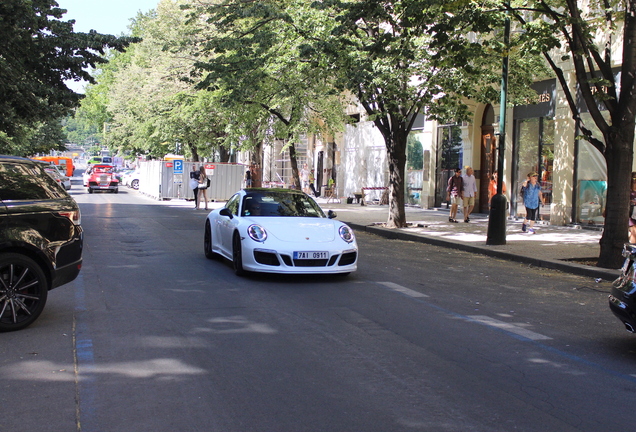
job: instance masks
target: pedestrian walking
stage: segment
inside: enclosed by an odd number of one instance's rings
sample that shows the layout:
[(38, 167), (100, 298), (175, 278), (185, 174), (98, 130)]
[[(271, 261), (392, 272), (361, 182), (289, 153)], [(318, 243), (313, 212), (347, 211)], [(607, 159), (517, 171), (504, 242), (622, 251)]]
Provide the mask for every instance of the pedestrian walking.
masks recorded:
[(198, 207), (199, 187), (199, 181), (200, 173), (195, 164), (193, 162), (192, 166), (192, 170), (190, 173), (189, 187), (193, 190), (195, 205), (195, 209), (199, 208)]
[(539, 210), (539, 204), (544, 205), (544, 199), (541, 191), (541, 187), (538, 181), (538, 175), (535, 171), (528, 174), (528, 179), (522, 185), (521, 192), (526, 210), (526, 215), (522, 224), (522, 232), (527, 232), (531, 234), (535, 234), (534, 225), (537, 219)]
[(308, 165), (305, 163), (302, 168), (300, 172), (301, 188), (301, 189), (304, 193), (309, 194), (309, 178), (310, 172), (308, 168)]
[(246, 188), (251, 188), (252, 186), (252, 175), (251, 170), (252, 166), (250, 166), (246, 171), (245, 176)]
[(457, 168), (453, 176), (449, 178), (448, 182), (447, 191), (447, 201), (450, 201), (451, 207), (449, 218), (449, 222), (457, 223), (456, 217), (459, 203), (463, 200), (463, 179), (461, 176), (461, 169)]
[(315, 171), (313, 168), (310, 172), (309, 177), (309, 187), (314, 197), (318, 197), (319, 195), (316, 190), (315, 187)]
[(202, 165), (199, 171), (199, 183), (198, 187), (199, 191), (199, 197), (197, 205), (198, 210), (202, 197), (205, 204), (205, 209), (208, 210), (207, 187), (208, 189), (209, 181), (205, 171), (205, 167)]
[(475, 199), (477, 191), (476, 180), (474, 176), (474, 170), (469, 165), (466, 169), (466, 174), (462, 176), (463, 180), (463, 206), (464, 222), (468, 223), (470, 220), (469, 216), (474, 208), (475, 203)]
[[(493, 196), (497, 194), (497, 192), (498, 172), (496, 170), (492, 175), (489, 183), (488, 192), (488, 202), (490, 206), (490, 204)], [(504, 195), (507, 193), (506, 186), (505, 182), (502, 181), (502, 192)]]

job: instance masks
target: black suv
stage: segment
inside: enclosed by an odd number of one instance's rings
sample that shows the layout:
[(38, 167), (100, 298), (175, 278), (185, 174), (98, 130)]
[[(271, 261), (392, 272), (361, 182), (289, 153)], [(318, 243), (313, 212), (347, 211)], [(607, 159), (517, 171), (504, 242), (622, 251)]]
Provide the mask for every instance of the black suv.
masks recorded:
[(46, 302), (48, 291), (73, 280), (78, 276), (82, 263), (83, 233), (80, 223), (80, 210), (74, 199), (46, 173), (41, 163), (24, 158), (0, 155), (0, 332), (18, 330), (26, 327), (34, 322), (42, 312)]

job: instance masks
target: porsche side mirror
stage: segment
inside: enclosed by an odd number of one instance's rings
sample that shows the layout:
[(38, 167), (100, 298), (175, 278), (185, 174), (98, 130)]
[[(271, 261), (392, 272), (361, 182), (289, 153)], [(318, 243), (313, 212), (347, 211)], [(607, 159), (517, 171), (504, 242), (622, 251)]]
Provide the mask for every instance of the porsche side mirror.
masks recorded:
[(328, 210), (328, 211), (327, 215), (329, 219), (332, 219), (337, 217), (337, 213), (332, 210)]
[(227, 208), (224, 208), (219, 211), (219, 213), (220, 215), (229, 217), (231, 220), (233, 217), (233, 215), (231, 211)]

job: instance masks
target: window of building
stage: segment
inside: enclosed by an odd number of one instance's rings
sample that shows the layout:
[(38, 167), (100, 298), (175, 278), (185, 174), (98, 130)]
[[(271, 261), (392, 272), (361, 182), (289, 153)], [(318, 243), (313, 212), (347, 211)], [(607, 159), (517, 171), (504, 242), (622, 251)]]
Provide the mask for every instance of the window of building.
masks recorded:
[[(514, 179), (516, 191), (520, 191), (521, 185), (526, 180), (529, 173), (536, 172), (539, 176), (539, 181), (542, 187), (542, 193), (544, 197), (545, 206), (539, 209), (540, 220), (549, 220), (552, 200), (554, 153), (554, 119), (550, 117), (539, 117), (517, 120), (516, 141), (517, 159), (516, 168), (516, 174)], [(524, 216), (526, 212), (521, 195), (514, 197), (513, 205), (516, 216)]]
[(436, 176), (435, 199), (435, 206), (439, 208), (446, 199), (446, 186), (449, 178), (453, 175), (456, 168), (462, 168), (463, 160), (463, 147), (461, 127), (458, 125), (443, 125), (438, 128), (438, 133), (436, 161)]
[[(607, 168), (604, 156), (591, 144), (584, 140), (579, 140), (577, 144), (576, 161), (576, 179), (575, 196), (576, 208), (575, 219), (576, 223), (591, 225), (595, 224), (600, 225), (604, 224), (603, 212), (605, 207), (607, 184)], [(592, 120), (589, 113), (582, 113), (581, 117), (587, 127), (592, 131), (594, 136), (603, 140), (602, 135)], [(608, 111), (602, 111), (603, 115), (609, 119)]]

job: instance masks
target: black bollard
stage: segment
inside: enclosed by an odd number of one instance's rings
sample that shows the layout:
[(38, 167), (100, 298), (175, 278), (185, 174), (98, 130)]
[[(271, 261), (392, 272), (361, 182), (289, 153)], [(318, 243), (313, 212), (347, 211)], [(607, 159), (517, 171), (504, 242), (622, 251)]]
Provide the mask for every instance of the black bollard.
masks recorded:
[(504, 194), (497, 194), (492, 197), (488, 225), (487, 238), (486, 245), (506, 245), (506, 213), (508, 201)]

